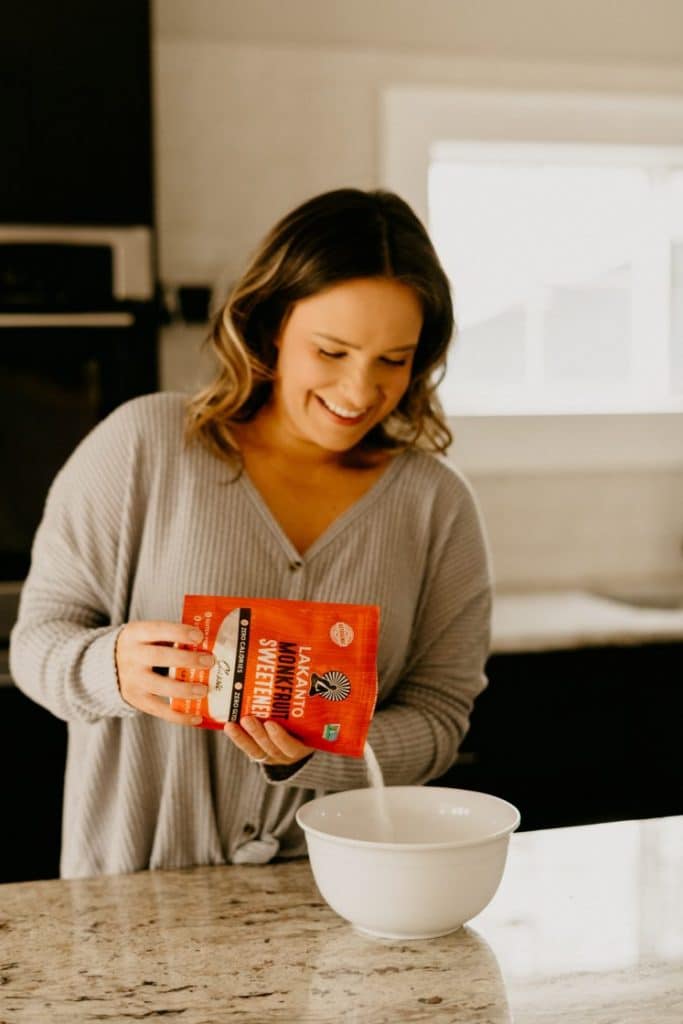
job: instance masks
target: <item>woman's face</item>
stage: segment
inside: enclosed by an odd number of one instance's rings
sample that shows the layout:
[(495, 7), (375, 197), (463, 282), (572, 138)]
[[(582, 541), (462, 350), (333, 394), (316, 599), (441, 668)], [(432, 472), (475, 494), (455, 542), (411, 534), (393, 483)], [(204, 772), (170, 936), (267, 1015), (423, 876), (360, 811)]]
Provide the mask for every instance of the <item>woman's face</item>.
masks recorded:
[(321, 449), (342, 454), (357, 445), (366, 433), (388, 416), (398, 403), (409, 386), (413, 360), (423, 321), (421, 303), (411, 288), (392, 279), (376, 277), (355, 279), (341, 283), (295, 304), (276, 341), (278, 355), (270, 414), (275, 416), (280, 437), (311, 451)]

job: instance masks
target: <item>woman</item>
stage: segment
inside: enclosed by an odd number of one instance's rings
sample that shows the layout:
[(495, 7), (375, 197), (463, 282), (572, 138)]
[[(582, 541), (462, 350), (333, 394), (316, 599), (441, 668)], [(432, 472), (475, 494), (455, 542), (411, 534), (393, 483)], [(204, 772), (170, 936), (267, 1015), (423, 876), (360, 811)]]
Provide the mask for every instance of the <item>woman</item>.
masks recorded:
[(367, 785), (364, 761), (310, 749), (275, 722), (246, 719), (219, 732), (195, 729), (192, 717), (170, 709), (169, 698), (188, 695), (190, 684), (173, 680), (168, 668), (211, 664), (212, 657), (174, 647), (194, 641), (192, 629), (179, 622), (185, 593), (369, 603), (381, 606), (378, 705), (368, 736), (388, 784), (421, 784), (444, 773), (454, 761), (476, 696), (483, 688), (490, 619), (490, 581), (482, 529), (471, 492), (457, 473), (437, 457), (452, 441), (434, 391), (454, 327), (449, 285), (423, 227), (403, 200), (390, 193), (341, 189), (306, 201), (272, 229), (216, 319), (210, 337), (220, 368), (215, 383), (190, 400), (175, 392), (143, 396), (118, 408), (81, 443), (52, 483), (11, 643), (12, 675), (26, 694), (66, 721), (69, 729), (61, 873), (68, 877), (203, 864), (259, 862), (306, 853), (295, 810), (315, 794)]

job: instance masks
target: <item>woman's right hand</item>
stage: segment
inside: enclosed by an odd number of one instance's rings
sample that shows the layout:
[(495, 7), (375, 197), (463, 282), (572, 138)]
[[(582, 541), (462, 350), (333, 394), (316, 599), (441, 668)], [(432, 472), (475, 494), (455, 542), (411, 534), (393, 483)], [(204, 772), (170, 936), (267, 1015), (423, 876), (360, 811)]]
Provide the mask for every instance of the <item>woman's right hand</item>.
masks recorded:
[(202, 718), (170, 709), (169, 698), (204, 697), (209, 689), (206, 685), (177, 681), (152, 670), (156, 668), (210, 669), (215, 660), (210, 652), (184, 650), (174, 645), (193, 645), (202, 641), (204, 635), (197, 628), (180, 623), (157, 621), (134, 621), (126, 624), (118, 635), (115, 652), (115, 658), (119, 687), (123, 699), (134, 708), (175, 724), (198, 725)]

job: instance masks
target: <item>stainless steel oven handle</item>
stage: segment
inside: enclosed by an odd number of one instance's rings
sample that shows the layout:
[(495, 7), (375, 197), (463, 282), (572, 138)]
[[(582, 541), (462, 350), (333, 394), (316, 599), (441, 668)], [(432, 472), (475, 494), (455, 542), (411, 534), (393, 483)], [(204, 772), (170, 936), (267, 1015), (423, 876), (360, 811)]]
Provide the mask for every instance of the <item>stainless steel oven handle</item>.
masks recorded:
[(50, 328), (55, 327), (125, 327), (132, 326), (136, 320), (131, 312), (113, 312), (89, 313), (0, 313), (0, 328), (7, 327), (17, 328), (28, 327)]

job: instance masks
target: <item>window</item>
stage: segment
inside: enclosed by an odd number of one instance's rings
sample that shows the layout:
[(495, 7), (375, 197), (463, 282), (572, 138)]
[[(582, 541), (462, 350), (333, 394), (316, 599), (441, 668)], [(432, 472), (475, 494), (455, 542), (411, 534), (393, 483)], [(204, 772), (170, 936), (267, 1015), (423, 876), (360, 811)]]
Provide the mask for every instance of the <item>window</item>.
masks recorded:
[(456, 414), (636, 412), (683, 409), (683, 148), (516, 143), (438, 142), (431, 147), (428, 177), (429, 230), (454, 289), (458, 337), (440, 395), (447, 411)]
[(588, 92), (579, 69), (564, 92), (532, 92), (444, 86), (394, 85), (383, 90), (380, 115), (379, 184), (404, 196), (428, 227), (453, 282), (459, 332), (440, 391), (455, 432), (454, 458), (467, 472), (683, 468), (683, 95), (669, 93), (671, 81), (652, 68), (646, 94)]

